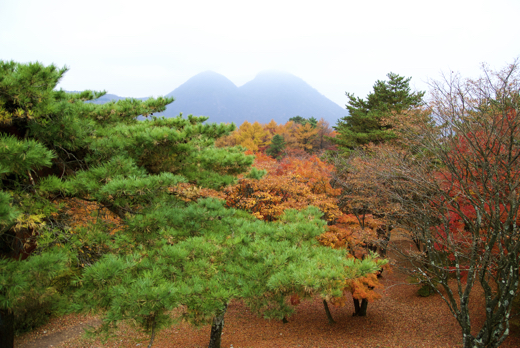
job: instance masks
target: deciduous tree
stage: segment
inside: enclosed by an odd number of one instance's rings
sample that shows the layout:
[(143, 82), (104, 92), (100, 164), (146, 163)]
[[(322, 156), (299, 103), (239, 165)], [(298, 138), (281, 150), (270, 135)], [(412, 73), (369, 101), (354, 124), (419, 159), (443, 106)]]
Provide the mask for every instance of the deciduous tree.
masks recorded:
[[(432, 108), (434, 116), (442, 127), (440, 132), (425, 132), (416, 140), (422, 150), (414, 156), (397, 156), (380, 175), (385, 177), (387, 194), (410, 214), (397, 221), (419, 241), (420, 249), (416, 252), (401, 251), (412, 264), (416, 274), (442, 297), (461, 327), (464, 347), (498, 347), (509, 334), (509, 323), (512, 303), (518, 289), (520, 253), (520, 234), (518, 229), (520, 202), (518, 193), (520, 180), (520, 79), (518, 63), (516, 62), (496, 73), (484, 67), (484, 75), (476, 80), (463, 79), (456, 75), (451, 75), (441, 82), (432, 82)], [(478, 282), (484, 291), (485, 318), (482, 327), (476, 327), (469, 310), (473, 289)]]
[(318, 122), (316, 126), (317, 132), (314, 138), (312, 143), (314, 151), (333, 150), (333, 145), (329, 138), (334, 137), (334, 130), (330, 126), (328, 122), (321, 118)]
[(286, 158), (279, 163), (264, 155), (258, 154), (254, 164), (258, 169), (269, 171), (261, 180), (246, 178), (241, 179), (237, 185), (229, 187), (225, 191), (227, 195), (227, 205), (248, 211), (259, 218), (269, 221), (275, 221), (287, 209), (303, 209), (311, 205), (318, 207), (323, 213), (326, 221), (332, 221), (341, 214), (337, 206), (335, 197), (339, 194), (339, 190), (332, 188), (329, 183), (332, 167), (316, 157), (312, 157), (306, 161), (295, 158)]
[(310, 152), (312, 149), (312, 145), (315, 137), (318, 132), (318, 129), (313, 127), (309, 122), (304, 125), (300, 125), (295, 132), (295, 136), (297, 140), (297, 144), (300, 149)]
[(252, 151), (257, 151), (261, 148), (267, 146), (270, 140), (270, 133), (264, 129), (257, 121), (251, 124), (247, 121), (245, 121), (234, 134), (237, 144), (243, 146)]

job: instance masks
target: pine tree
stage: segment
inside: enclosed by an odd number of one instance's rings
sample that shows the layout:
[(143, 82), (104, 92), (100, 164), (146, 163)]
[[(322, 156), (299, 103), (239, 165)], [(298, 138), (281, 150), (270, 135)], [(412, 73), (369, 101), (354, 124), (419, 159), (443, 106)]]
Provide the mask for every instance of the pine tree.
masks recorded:
[[(130, 99), (101, 105), (84, 103), (102, 96), (104, 92), (67, 93), (53, 90), (66, 70), (37, 63), (23, 64), (12, 62), (0, 62), (0, 169), (2, 189), (0, 193), (0, 249), (2, 260), (0, 278), (0, 306), (2, 346), (12, 347), (14, 314), (24, 310), (22, 299), (42, 297), (43, 292), (53, 290), (48, 285), (57, 277), (62, 277), (72, 271), (76, 273), (86, 269), (78, 262), (80, 249), (75, 248), (80, 238), (96, 238), (90, 242), (105, 246), (105, 253), (122, 252), (129, 246), (128, 237), (132, 236), (133, 243), (152, 244), (148, 238), (158, 231), (147, 218), (149, 213), (161, 213), (161, 207), (172, 200), (168, 188), (180, 182), (188, 181), (199, 185), (217, 188), (233, 182), (235, 175), (247, 169), (252, 162), (252, 156), (245, 156), (239, 148), (218, 149), (213, 146), (213, 140), (232, 131), (234, 126), (201, 123), (208, 118), (196, 117), (166, 119), (150, 117), (151, 113), (162, 112), (173, 98), (150, 99), (145, 102)], [(111, 237), (104, 233), (91, 233), (86, 230), (74, 231), (69, 212), (63, 211), (64, 200), (72, 197), (96, 203), (101, 207), (108, 209), (125, 223), (129, 234)], [(22, 273), (25, 265), (48, 264), (53, 259), (54, 271)], [(137, 121), (139, 115), (148, 116), (146, 121)], [(102, 230), (102, 226), (93, 226), (89, 231)], [(91, 264), (97, 262), (94, 258), (87, 261)]]
[(283, 152), (286, 146), (286, 144), (283, 136), (278, 134), (275, 134), (271, 140), (271, 144), (269, 146), (266, 151), (266, 155), (267, 154), (275, 158), (278, 158)]
[[(234, 125), (203, 124), (207, 117), (159, 118), (151, 115), (163, 111), (173, 98), (150, 99), (144, 102), (130, 99), (104, 104), (84, 103), (102, 96), (104, 92), (69, 93), (53, 90), (66, 70), (34, 63), (25, 65), (12, 62), (0, 62), (0, 218), (0, 330), (3, 347), (13, 347), (13, 314), (22, 310), (26, 297), (42, 297), (47, 291), (73, 297), (73, 302), (55, 300), (66, 310), (104, 312), (103, 329), (107, 332), (122, 320), (131, 320), (151, 335), (150, 348), (157, 331), (171, 323), (169, 311), (180, 306), (186, 309), (183, 318), (194, 324), (213, 323), (210, 347), (218, 347), (227, 304), (233, 299), (245, 299), (259, 312), (268, 317), (286, 316), (292, 311), (283, 300), (290, 293), (309, 293), (308, 289), (327, 297), (342, 292), (335, 280), (362, 276), (379, 268), (374, 260), (348, 261), (345, 252), (319, 247), (315, 237), (323, 232), (325, 223), (316, 207), (303, 212), (287, 212), (283, 225), (258, 221), (247, 213), (226, 208), (223, 201), (208, 199), (194, 203), (185, 202), (175, 189), (180, 183), (189, 183), (198, 187), (218, 189), (235, 181), (236, 175), (248, 171), (254, 157), (245, 155), (241, 147), (217, 148), (214, 141), (234, 130)], [(96, 206), (96, 215), (106, 209), (121, 225), (114, 230), (100, 217), (78, 225), (75, 213), (66, 209), (73, 200)], [(52, 289), (58, 278), (65, 284), (61, 289)], [(139, 114), (147, 119), (139, 122)], [(97, 252), (88, 251), (94, 245)], [(329, 267), (324, 273), (321, 265)]]
[(318, 121), (315, 117), (311, 117), (308, 119), (305, 118), (300, 116), (296, 116), (291, 118), (290, 117), (289, 121), (292, 121), (297, 124), (304, 126), (309, 123), (314, 129), (317, 126), (318, 122)]
[(292, 117), (288, 120), (291, 121), (292, 121), (297, 124), (304, 125), (308, 122), (307, 121), (305, 118), (298, 115), (294, 117)]
[(398, 114), (408, 109), (420, 106), (425, 92), (411, 92), (409, 85), (411, 78), (406, 78), (390, 72), (387, 76), (389, 80), (385, 81), (378, 80), (373, 87), (373, 91), (368, 95), (366, 101), (347, 92), (346, 94), (350, 101), (346, 107), (349, 112), (349, 116), (344, 117), (339, 120), (334, 128), (338, 133), (336, 137), (330, 139), (336, 144), (342, 148), (347, 150), (356, 148), (360, 145), (371, 143), (380, 143), (396, 137), (391, 126), (382, 122), (382, 119), (390, 114), (394, 113)]

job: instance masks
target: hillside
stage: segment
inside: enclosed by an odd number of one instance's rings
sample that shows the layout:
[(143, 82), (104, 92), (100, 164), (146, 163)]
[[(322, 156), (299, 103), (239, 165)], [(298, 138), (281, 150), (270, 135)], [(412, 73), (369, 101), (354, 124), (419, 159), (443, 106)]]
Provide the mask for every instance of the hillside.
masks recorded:
[(211, 122), (234, 122), (240, 125), (243, 121), (240, 104), (244, 103), (238, 88), (228, 79), (224, 76), (211, 71), (206, 71), (191, 78), (173, 91), (167, 94), (167, 96), (173, 96), (176, 100), (166, 108), (168, 109), (162, 114), (168, 117), (175, 117), (181, 112), (185, 115), (192, 114), (198, 116), (209, 116)]
[[(166, 111), (160, 114), (169, 117), (176, 117), (181, 111), (185, 115), (192, 114), (196, 116), (210, 116), (209, 122), (219, 122), (241, 124), (245, 121), (267, 123), (273, 119), (278, 123), (286, 123), (291, 117), (300, 116), (307, 118), (314, 117), (319, 120), (323, 117), (330, 125), (334, 125), (338, 119), (346, 115), (347, 111), (321, 94), (301, 79), (288, 73), (273, 71), (265, 71), (258, 74), (254, 79), (239, 87), (223, 75), (210, 71), (206, 71), (194, 76), (167, 95), (175, 98), (174, 102), (168, 106)], [(120, 100), (126, 98), (112, 94), (108, 94), (92, 102), (98, 104)], [(148, 98), (136, 98), (144, 101)]]
[(338, 119), (346, 115), (346, 111), (338, 105), (328, 99), (301, 79), (288, 73), (269, 71), (259, 73), (253, 80), (237, 88), (232, 82), (222, 75), (209, 71), (194, 76), (176, 89), (167, 95), (175, 97), (175, 102), (169, 105), (164, 114), (169, 117), (175, 117), (178, 113), (209, 116), (211, 122), (235, 122), (238, 126), (246, 120), (267, 123), (272, 119), (280, 123), (285, 123), (290, 118), (298, 115), (307, 118), (314, 117), (318, 119), (323, 118), (331, 124), (335, 124)]
[[(91, 102), (97, 104), (103, 104), (112, 101), (117, 101), (121, 100), (126, 99), (126, 97), (122, 97), (112, 94), (107, 94)], [(146, 98), (132, 98), (134, 99), (145, 100), (149, 99), (145, 97)]]

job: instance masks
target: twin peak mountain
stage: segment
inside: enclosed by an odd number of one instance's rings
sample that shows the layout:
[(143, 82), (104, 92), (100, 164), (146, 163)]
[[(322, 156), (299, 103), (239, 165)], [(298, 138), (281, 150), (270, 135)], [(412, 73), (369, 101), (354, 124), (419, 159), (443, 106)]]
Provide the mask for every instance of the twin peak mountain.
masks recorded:
[[(224, 76), (211, 71), (206, 71), (194, 76), (166, 96), (173, 96), (175, 101), (168, 106), (165, 112), (158, 114), (168, 117), (174, 117), (181, 113), (185, 116), (192, 114), (196, 116), (209, 116), (208, 122), (217, 122), (234, 123), (239, 127), (244, 121), (266, 123), (272, 119), (279, 123), (286, 123), (291, 117), (298, 116), (306, 118), (314, 117), (318, 120), (324, 118), (331, 126), (335, 125), (337, 120), (345, 116), (347, 111), (321, 94), (301, 79), (288, 73), (273, 71), (265, 71), (258, 74), (254, 79), (239, 87)], [(95, 102), (101, 103), (122, 98), (108, 94)]]

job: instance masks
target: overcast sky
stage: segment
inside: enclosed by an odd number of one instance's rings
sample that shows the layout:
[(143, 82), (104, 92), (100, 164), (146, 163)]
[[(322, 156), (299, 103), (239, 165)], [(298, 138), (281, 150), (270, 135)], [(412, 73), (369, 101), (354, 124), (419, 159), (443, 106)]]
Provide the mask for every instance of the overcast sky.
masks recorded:
[(347, 102), (345, 90), (364, 98), (376, 80), (385, 78), (388, 71), (412, 77), (412, 84), (416, 89), (425, 90), (428, 79), (439, 77), (441, 72), (458, 71), (465, 76), (477, 76), (482, 61), (494, 68), (501, 68), (520, 56), (519, 0), (439, 0), (433, 1), (405, 0), (343, 1), (267, 0), (257, 1), (239, 0), (100, 1), (24, 0), (0, 0), (0, 60), (37, 61), (71, 68), (59, 85), (66, 90), (105, 90), (109, 93), (130, 97), (160, 96), (169, 93), (195, 74), (208, 70), (222, 74), (239, 86), (254, 78), (259, 71), (272, 69), (285, 71), (300, 77), (322, 94), (342, 106)]

